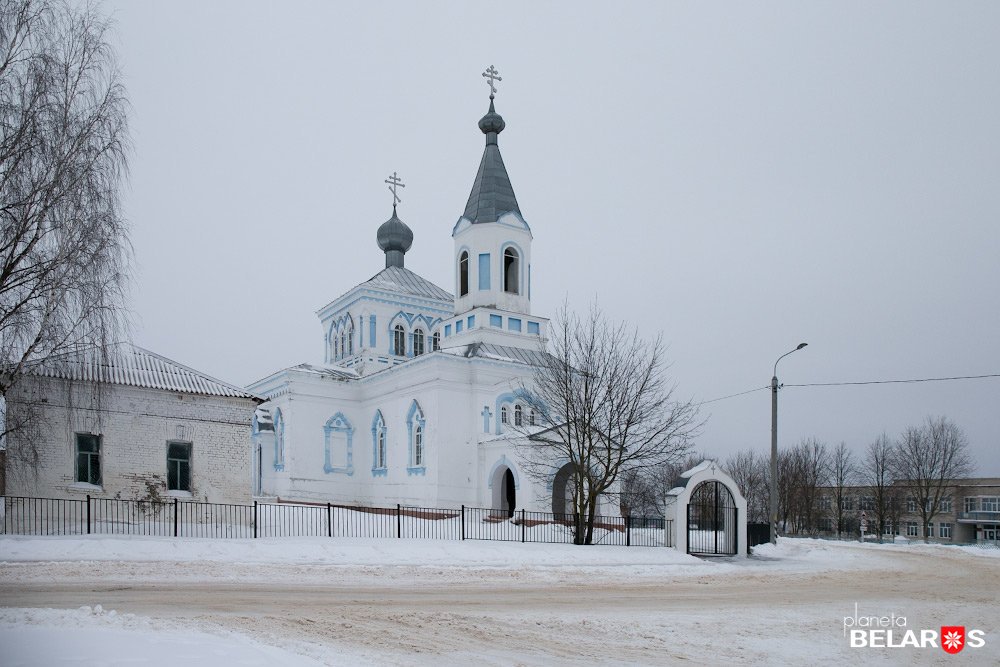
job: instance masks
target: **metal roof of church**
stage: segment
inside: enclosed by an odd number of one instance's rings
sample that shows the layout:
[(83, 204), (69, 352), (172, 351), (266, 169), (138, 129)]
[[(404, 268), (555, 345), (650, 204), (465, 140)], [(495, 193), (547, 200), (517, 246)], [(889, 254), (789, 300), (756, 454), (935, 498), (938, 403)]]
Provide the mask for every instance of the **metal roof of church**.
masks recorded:
[(536, 350), (509, 346), (498, 345), (490, 343), (477, 342), (455, 347), (441, 349), (443, 353), (470, 358), (478, 358), (517, 363), (539, 367), (547, 363), (546, 353), (540, 349)]
[(216, 379), (177, 362), (129, 343), (120, 343), (110, 347), (106, 354), (99, 354), (96, 348), (56, 356), (33, 364), (26, 370), (29, 374), (68, 380), (105, 383), (206, 395), (254, 399), (259, 401), (263, 399), (243, 389)]
[(439, 300), (451, 301), (455, 298), (448, 292), (413, 272), (402, 267), (391, 266), (386, 268), (361, 285), (409, 295)]
[(489, 112), (480, 120), (479, 127), (486, 136), (486, 146), (463, 216), (473, 223), (494, 222), (505, 213), (514, 212), (521, 215), (510, 180), (497, 144), (497, 135), (504, 129), (505, 124), (501, 116), (495, 112), (493, 100), (491, 95)]

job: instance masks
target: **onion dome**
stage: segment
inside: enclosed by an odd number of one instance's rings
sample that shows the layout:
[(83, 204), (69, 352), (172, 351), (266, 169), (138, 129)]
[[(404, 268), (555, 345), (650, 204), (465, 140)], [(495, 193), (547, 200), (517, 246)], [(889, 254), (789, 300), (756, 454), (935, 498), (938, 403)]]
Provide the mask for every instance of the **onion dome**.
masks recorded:
[(377, 231), (377, 244), (386, 254), (386, 268), (393, 266), (404, 268), (404, 254), (412, 246), (413, 234), (409, 227), (398, 218), (394, 205), (392, 217), (380, 226)]
[(490, 102), (489, 112), (481, 118), (478, 125), (482, 132), (487, 135), (487, 144), (497, 144), (497, 139), (496, 135), (503, 131), (505, 127), (505, 122), (502, 117), (495, 110), (493, 98), (491, 95)]

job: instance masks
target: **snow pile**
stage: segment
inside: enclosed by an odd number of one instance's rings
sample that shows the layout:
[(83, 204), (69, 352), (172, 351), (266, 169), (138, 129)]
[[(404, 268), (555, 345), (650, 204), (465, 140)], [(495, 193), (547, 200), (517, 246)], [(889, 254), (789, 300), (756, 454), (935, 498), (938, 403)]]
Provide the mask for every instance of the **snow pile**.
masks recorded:
[(216, 667), (220, 665), (256, 667), (278, 666), (297, 667), (314, 667), (323, 664), (310, 658), (259, 643), (245, 636), (228, 633), (216, 635), (200, 631), (187, 624), (160, 621), (104, 610), (98, 605), (74, 610), (30, 609), (0, 609), (0, 643), (3, 647), (3, 665), (48, 667), (67, 665), (90, 667), (121, 666), (163, 666)]

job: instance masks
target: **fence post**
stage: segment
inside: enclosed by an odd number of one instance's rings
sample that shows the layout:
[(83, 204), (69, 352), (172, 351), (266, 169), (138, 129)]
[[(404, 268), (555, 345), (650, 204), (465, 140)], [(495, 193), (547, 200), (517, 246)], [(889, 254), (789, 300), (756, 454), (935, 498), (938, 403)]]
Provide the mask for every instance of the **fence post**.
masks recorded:
[(626, 515), (625, 518), (626, 540), (626, 547), (631, 546), (630, 541), (631, 518), (630, 515)]
[(256, 539), (258, 536), (258, 503), (255, 499), (253, 507), (253, 537)]
[(173, 519), (174, 527), (173, 525), (174, 531), (174, 537), (178, 537), (178, 510), (179, 506), (177, 498), (174, 498), (174, 515)]
[(465, 533), (465, 507), (464, 503), (461, 507), (461, 525), (460, 523), (461, 529), (460, 528), (461, 535), (461, 540), (466, 540)]
[(327, 515), (328, 533), (328, 537), (332, 537), (332, 510), (331, 503), (327, 502)]
[(87, 505), (86, 513), (87, 517), (87, 534), (91, 534), (91, 497), (88, 493), (86, 497)]
[(397, 538), (402, 538), (401, 529), (401, 505), (397, 503), (397, 510), (396, 514), (397, 524)]
[(523, 544), (526, 540), (526, 530), (525, 515), (525, 511), (523, 508), (521, 511), (521, 541)]

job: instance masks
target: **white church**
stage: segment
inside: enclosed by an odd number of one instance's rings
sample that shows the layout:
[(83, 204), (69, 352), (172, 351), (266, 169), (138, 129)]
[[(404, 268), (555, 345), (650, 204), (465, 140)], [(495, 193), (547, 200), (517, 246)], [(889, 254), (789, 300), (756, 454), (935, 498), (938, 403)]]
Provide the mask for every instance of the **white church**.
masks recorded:
[[(405, 256), (414, 234), (395, 212), (377, 231), (377, 243), (385, 254), (385, 268), (317, 311), (323, 330), (323, 361), (282, 369), (252, 384), (248, 389), (267, 399), (253, 423), (254, 494), (284, 500), (340, 503), (349, 505), (448, 507), (464, 505), (508, 510), (564, 512), (569, 467), (559, 470), (547, 483), (531, 481), (519, 465), (512, 438), (535, 423), (535, 413), (520, 399), (545, 348), (548, 320), (531, 313), (531, 229), (522, 215), (498, 146), (498, 137), (505, 127), (491, 92), (489, 111), (479, 122), (486, 146), (465, 209), (452, 229), (454, 280), (452, 293), (405, 268)], [(396, 174), (387, 181), (395, 196)]]

